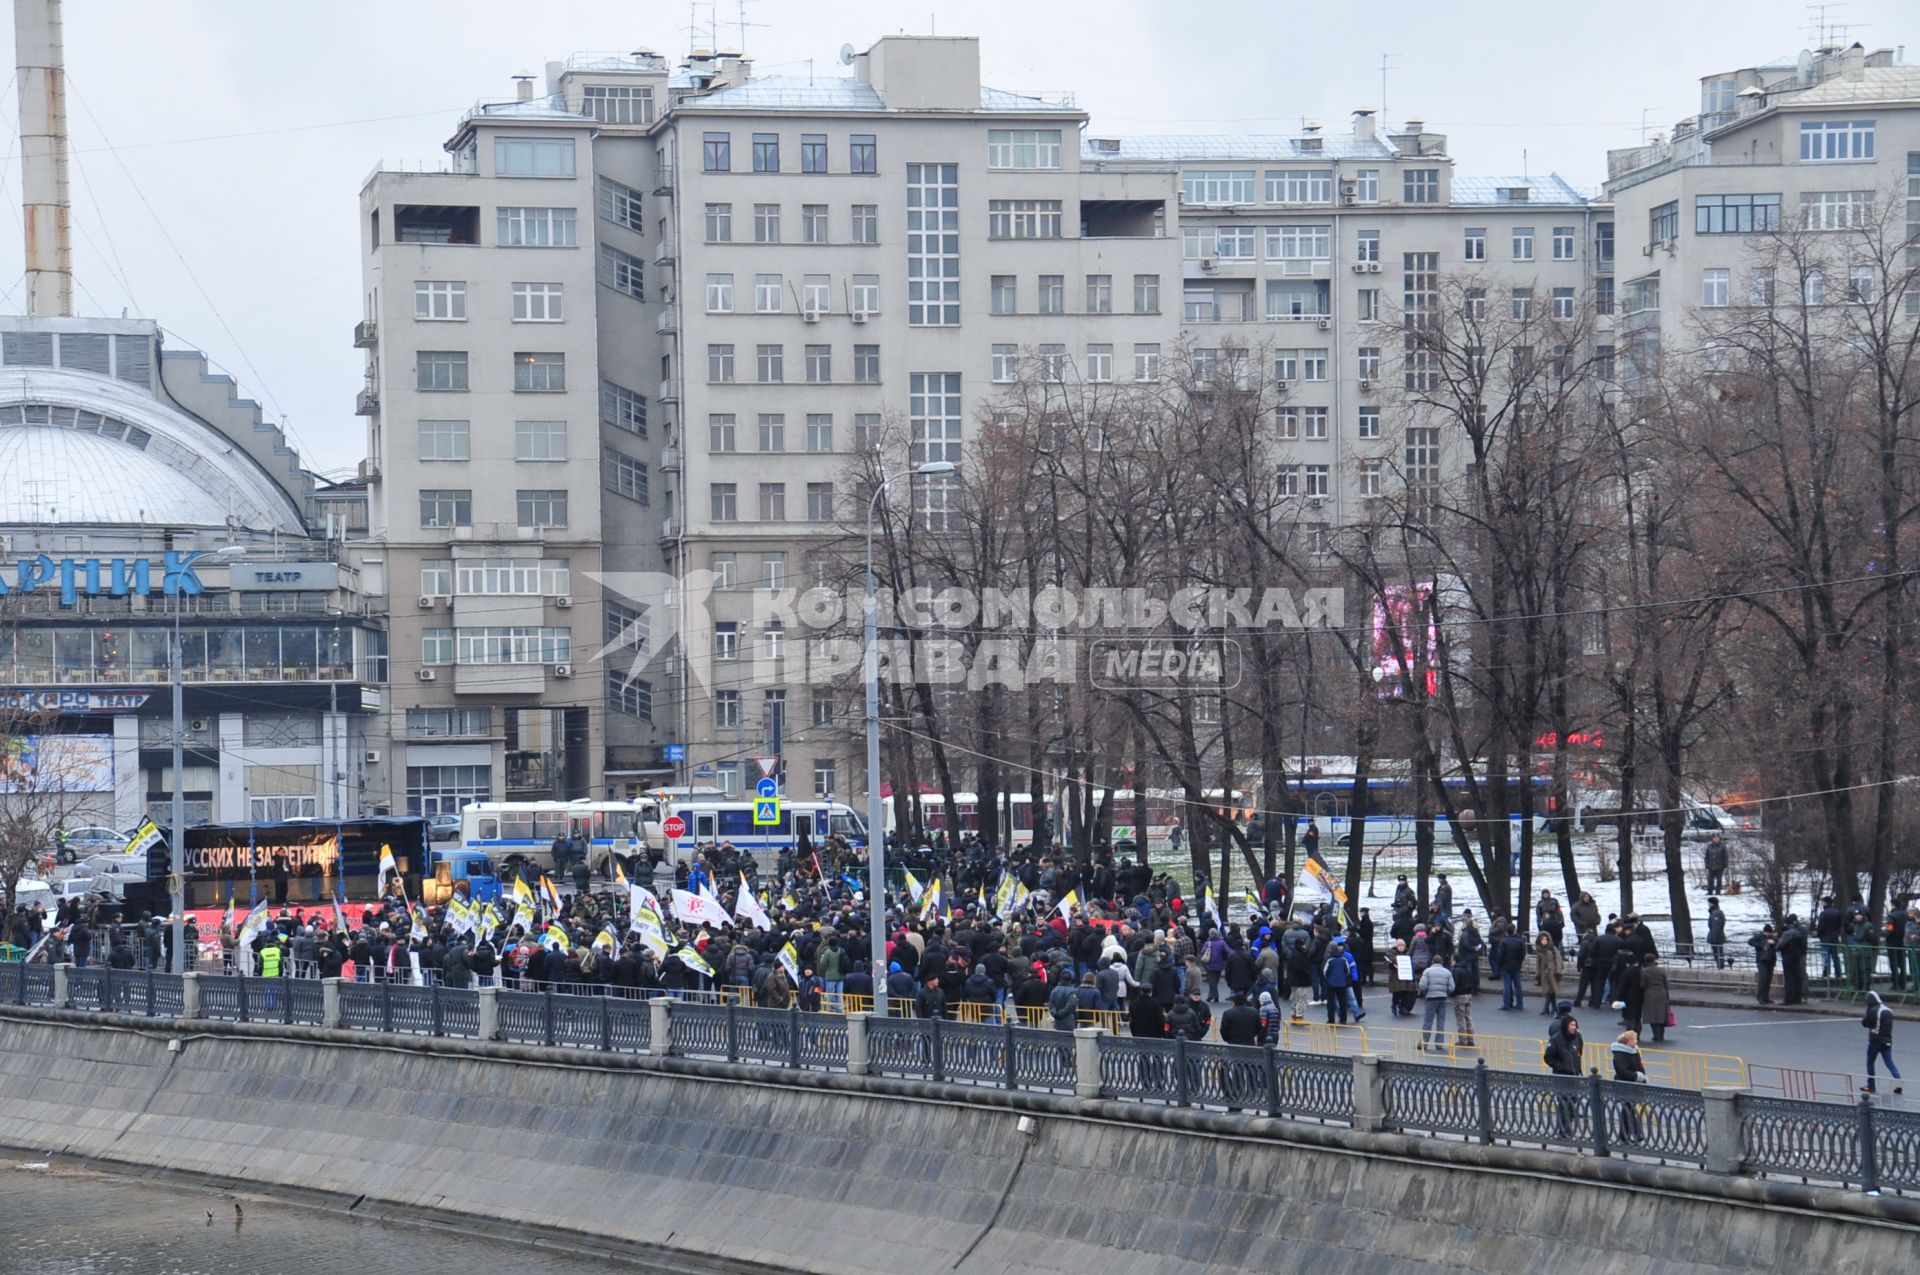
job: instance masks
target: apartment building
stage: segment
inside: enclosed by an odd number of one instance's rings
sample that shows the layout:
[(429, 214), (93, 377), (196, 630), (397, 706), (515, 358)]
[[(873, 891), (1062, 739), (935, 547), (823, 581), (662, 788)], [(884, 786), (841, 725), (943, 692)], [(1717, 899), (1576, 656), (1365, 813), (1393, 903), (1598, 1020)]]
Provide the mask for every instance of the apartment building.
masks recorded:
[[(1396, 410), (1398, 315), (1442, 277), (1469, 277), (1513, 313), (1599, 310), (1598, 342), (1610, 342), (1612, 214), (1555, 176), (1459, 176), (1442, 134), (1357, 113), (1347, 132), (1218, 138), (1087, 136), (1088, 115), (1069, 101), (983, 87), (975, 39), (889, 36), (836, 75), (757, 77), (742, 57), (697, 53), (677, 72), (650, 51), (549, 63), (545, 95), (476, 107), (458, 125), (443, 172), (383, 165), (363, 192), (367, 277), (372, 544), (390, 560), (396, 719), (462, 734), (395, 739), (409, 779), (395, 807), (433, 809), (429, 766), (465, 766), (460, 782), (501, 796), (532, 790), (513, 759), (554, 743), (562, 758), (554, 793), (623, 792), (670, 780), (748, 789), (756, 755), (782, 756), (788, 793), (858, 798), (865, 786), (857, 702), (806, 674), (799, 645), (766, 603), (778, 592), (845, 577), (865, 505), (853, 486), (875, 448), (888, 472), (954, 459), (1010, 383), (1036, 374), (1093, 384), (1157, 378), (1179, 357), (1208, 373), (1272, 380), (1275, 481), (1312, 524), (1352, 522), (1403, 473), (1441, 473), (1455, 464), (1442, 434)], [(919, 477), (894, 489), (934, 529), (950, 510), (951, 482)], [(542, 563), (495, 574), (464, 560)], [(565, 492), (564, 527), (538, 495)], [(544, 380), (550, 356), (564, 359), (565, 384)]]
[[(1779, 260), (1776, 231), (1853, 231), (1904, 211), (1906, 234), (1920, 233), (1920, 68), (1901, 65), (1896, 50), (1855, 46), (1803, 52), (1800, 56), (1701, 78), (1700, 111), (1644, 146), (1609, 152), (1608, 191), (1621, 232), (1621, 342), (1628, 380), (1652, 375), (1664, 355), (1695, 351), (1726, 311), (1798, 296), (1810, 305), (1841, 303), (1878, 287), (1872, 263), (1845, 260), (1848, 236), (1835, 235), (1833, 253)], [(1907, 306), (1920, 311), (1920, 298), (1908, 296)]]

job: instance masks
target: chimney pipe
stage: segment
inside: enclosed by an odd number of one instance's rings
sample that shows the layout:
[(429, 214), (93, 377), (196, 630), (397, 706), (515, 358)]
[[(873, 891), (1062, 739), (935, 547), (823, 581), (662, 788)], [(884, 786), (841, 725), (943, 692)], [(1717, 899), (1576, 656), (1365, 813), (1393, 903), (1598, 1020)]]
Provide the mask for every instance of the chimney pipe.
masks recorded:
[(513, 77), (515, 84), (516, 100), (523, 102), (529, 101), (533, 99), (534, 79), (531, 73), (524, 72)]
[(22, 161), (24, 243), (28, 313), (34, 316), (69, 316), (73, 315), (68, 178), (68, 145), (60, 0), (14, 0), (20, 140)]

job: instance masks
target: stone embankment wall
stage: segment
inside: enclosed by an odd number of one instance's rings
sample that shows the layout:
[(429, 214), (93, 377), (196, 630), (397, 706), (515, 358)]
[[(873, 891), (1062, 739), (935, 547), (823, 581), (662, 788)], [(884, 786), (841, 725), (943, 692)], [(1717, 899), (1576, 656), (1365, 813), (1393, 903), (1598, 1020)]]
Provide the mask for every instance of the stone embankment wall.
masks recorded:
[(1920, 1246), (1920, 1203), (1640, 1165), (1256, 1119), (847, 1075), (769, 1073), (721, 1064), (452, 1041), (400, 1040), (318, 1029), (166, 1022), (9, 1007), (0, 1011), (0, 1144), (118, 1167), (285, 1190), (321, 1205), (500, 1231), (607, 1252), (656, 1270), (874, 1272), (1372, 1272), (1605, 1272), (1657, 1268), (1672, 1275), (1905, 1269)]

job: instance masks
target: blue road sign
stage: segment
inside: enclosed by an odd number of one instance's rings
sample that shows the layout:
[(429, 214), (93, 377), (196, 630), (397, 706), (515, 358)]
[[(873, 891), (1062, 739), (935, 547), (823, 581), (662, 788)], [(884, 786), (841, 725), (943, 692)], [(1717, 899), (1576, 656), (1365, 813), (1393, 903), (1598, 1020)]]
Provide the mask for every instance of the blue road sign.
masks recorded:
[(678, 743), (671, 743), (663, 746), (663, 759), (668, 762), (684, 762), (686, 758), (685, 745)]
[(754, 826), (777, 826), (780, 822), (780, 800), (776, 798), (760, 798), (755, 801), (753, 821)]
[(771, 778), (762, 778), (756, 785), (757, 797), (762, 798), (776, 798), (778, 794), (778, 786), (777, 781)]

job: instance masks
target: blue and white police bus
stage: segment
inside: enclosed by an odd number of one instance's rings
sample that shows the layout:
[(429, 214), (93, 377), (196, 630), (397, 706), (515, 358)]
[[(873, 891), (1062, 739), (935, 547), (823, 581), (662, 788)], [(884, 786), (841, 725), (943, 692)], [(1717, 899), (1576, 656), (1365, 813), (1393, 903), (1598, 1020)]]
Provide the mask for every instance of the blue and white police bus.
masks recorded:
[(751, 850), (758, 861), (771, 866), (780, 852), (797, 849), (802, 833), (815, 848), (831, 836), (843, 836), (851, 846), (865, 846), (867, 835), (864, 819), (847, 804), (824, 800), (780, 801), (780, 820), (771, 826), (754, 824), (755, 801), (733, 800), (694, 797), (670, 801), (665, 811), (680, 818), (684, 826), (679, 838), (658, 838), (669, 862), (689, 862), (699, 848), (726, 841), (739, 850)]

